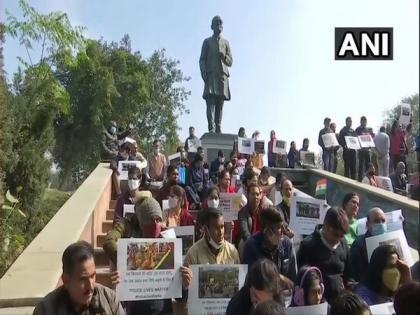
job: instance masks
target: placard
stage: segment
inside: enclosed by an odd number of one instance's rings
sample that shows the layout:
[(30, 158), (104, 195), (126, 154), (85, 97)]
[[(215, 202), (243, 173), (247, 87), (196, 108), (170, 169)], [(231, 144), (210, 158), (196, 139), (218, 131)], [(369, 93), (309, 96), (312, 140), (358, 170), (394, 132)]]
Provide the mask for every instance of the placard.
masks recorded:
[(152, 300), (174, 298), (178, 298), (182, 296), (182, 280), (180, 270), (182, 263), (182, 239), (140, 239), (132, 238), (124, 239), (122, 238), (118, 240), (117, 261), (117, 269), (121, 275), (122, 281), (117, 285), (116, 290), (118, 298), (122, 301), (145, 300)]
[(314, 152), (306, 151), (300, 151), (300, 162), (304, 164), (311, 165), (315, 165), (315, 156)]
[(225, 265), (207, 264), (205, 265), (191, 265), (193, 275), (191, 284), (188, 295), (188, 314), (225, 314), (230, 299), (240, 290), (244, 283), (248, 269), (248, 265)]
[(327, 207), (325, 200), (321, 200), (310, 197), (311, 198), (297, 196), (293, 196), (291, 201), (290, 216), (290, 227), (296, 234), (307, 235), (311, 234), (315, 229), (318, 224), (322, 224), (324, 219)]
[(348, 149), (358, 150), (362, 147), (360, 147), (359, 139), (356, 137), (349, 136), (345, 136), (345, 139), (346, 145)]
[(323, 143), (325, 148), (335, 147), (339, 146), (335, 133), (326, 133), (321, 136), (322, 138)]
[(287, 154), (286, 148), (287, 144), (287, 142), (283, 140), (275, 140), (275, 143), (273, 149), (273, 153), (282, 154)]
[(176, 237), (182, 239), (182, 252), (183, 258), (184, 258), (186, 254), (195, 241), (195, 226), (180, 226), (176, 227), (173, 227)]
[(264, 140), (254, 140), (254, 153), (257, 154), (265, 154), (265, 144)]
[(322, 304), (306, 306), (292, 307), (290, 307), (286, 308), (286, 315), (319, 315), (323, 314), (326, 315), (328, 312), (328, 303), (322, 303)]
[(187, 141), (188, 149), (188, 153), (193, 153), (197, 152), (197, 150), (201, 145), (201, 141), (199, 139), (195, 138), (196, 139), (188, 139)]
[(376, 182), (379, 188), (381, 188), (388, 191), (393, 192), (393, 187), (391, 179), (388, 177), (380, 176), (376, 176)]
[(230, 222), (238, 219), (238, 213), (241, 208), (241, 205), (242, 195), (238, 193), (220, 193), (219, 200), (219, 208), (223, 213), (223, 217), (225, 222)]
[(405, 261), (410, 268), (414, 264), (408, 244), (403, 230), (399, 230), (395, 231), (389, 232), (383, 234), (366, 238), (366, 244), (369, 262), (373, 252), (378, 246), (386, 244), (390, 244), (395, 246), (399, 255), (401, 259)]
[(135, 205), (133, 204), (124, 204), (123, 207), (123, 217), (126, 217), (127, 214), (134, 214), (135, 212)]
[(127, 142), (132, 144), (136, 143), (136, 139), (135, 141), (134, 139), (129, 137), (125, 137), (124, 141), (123, 142), (123, 143), (127, 143)]
[(253, 139), (249, 138), (244, 138), (238, 137), (238, 152), (242, 154), (252, 155), (254, 151), (253, 144)]
[(387, 303), (372, 305), (370, 305), (370, 310), (372, 314), (373, 315), (394, 315), (395, 313), (393, 302), (389, 302)]
[(181, 159), (182, 157), (180, 152), (178, 152), (173, 154), (172, 154), (168, 156), (168, 160), (170, 165), (172, 165), (176, 167), (181, 164)]
[(122, 180), (127, 180), (128, 178), (128, 170), (132, 167), (136, 167), (140, 168), (140, 161), (125, 160), (123, 161), (118, 161), (118, 165), (119, 179)]
[(401, 111), (400, 109), (399, 123), (405, 126), (406, 126), (410, 123), (411, 113), (411, 108), (410, 104), (402, 103), (400, 105)]
[(364, 134), (366, 135), (362, 135), (358, 136), (359, 141), (360, 143), (360, 147), (363, 148), (370, 148), (375, 147), (375, 144), (373, 140), (371, 135), (369, 134)]
[[(387, 232), (390, 232), (403, 229), (403, 225), (404, 219), (402, 212), (399, 208), (399, 210), (390, 211), (385, 213), (387, 228)], [(362, 235), (366, 233), (367, 231), (367, 227), (366, 225), (367, 221), (367, 217), (362, 218), (358, 219), (358, 228), (357, 226), (358, 235)]]

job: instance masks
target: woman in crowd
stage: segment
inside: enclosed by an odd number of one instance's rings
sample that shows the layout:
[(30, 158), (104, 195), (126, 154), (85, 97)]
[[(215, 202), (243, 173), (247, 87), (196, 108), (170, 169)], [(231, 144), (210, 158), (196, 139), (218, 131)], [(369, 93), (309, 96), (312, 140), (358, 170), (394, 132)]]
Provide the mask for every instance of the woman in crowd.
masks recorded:
[(373, 163), (368, 163), (368, 168), (366, 172), (365, 176), (362, 180), (362, 183), (367, 184), (371, 186), (378, 187), (377, 180), (375, 175), (376, 171)]
[(324, 290), (324, 286), (322, 278), (322, 273), (318, 268), (314, 267), (307, 266), (303, 266), (299, 271), (297, 281), (298, 285), (294, 288), (292, 301), (290, 307), (300, 306), (304, 306), (315, 305), (320, 304), (324, 302), (323, 296)]
[(368, 305), (380, 304), (382, 303), (391, 302), (396, 292), (401, 285), (411, 280), (411, 275), (409, 267), (404, 261), (400, 259), (399, 255), (395, 246), (387, 244), (378, 247), (373, 251), (365, 278), (361, 282), (356, 289), (355, 293), (359, 294)]
[(349, 231), (345, 236), (345, 238), (349, 246), (350, 247), (356, 239), (358, 236), (357, 226), (358, 226), (357, 220), (357, 216), (359, 209), (359, 204), (360, 200), (358, 195), (355, 193), (349, 193), (345, 195), (343, 199), (342, 206), (346, 213), (348, 217), (349, 223)]
[(226, 170), (222, 170), (219, 174), (218, 178), (218, 182), (217, 186), (220, 192), (223, 193), (235, 193), (236, 191), (234, 187), (231, 187), (231, 177), (230, 173)]
[(268, 301), (273, 300), (283, 305), (283, 301), (281, 292), (282, 288), (277, 267), (273, 262), (267, 259), (261, 259), (253, 264), (247, 275), (244, 286), (233, 296), (229, 303), (226, 311), (226, 315), (246, 315), (250, 314), (257, 304)]
[(293, 140), (290, 144), (290, 148), (287, 156), (288, 162), (288, 167), (291, 168), (295, 168), (296, 163), (298, 160), (298, 151), (296, 147), (296, 144)]
[(163, 214), (163, 222), (166, 227), (187, 226), (194, 225), (194, 221), (192, 216), (187, 207), (185, 190), (179, 185), (175, 185), (170, 187), (170, 191), (168, 201), (169, 209), (165, 210)]
[(347, 292), (341, 294), (335, 299), (330, 308), (329, 315), (372, 315), (369, 307), (366, 303), (361, 297), (356, 294)]

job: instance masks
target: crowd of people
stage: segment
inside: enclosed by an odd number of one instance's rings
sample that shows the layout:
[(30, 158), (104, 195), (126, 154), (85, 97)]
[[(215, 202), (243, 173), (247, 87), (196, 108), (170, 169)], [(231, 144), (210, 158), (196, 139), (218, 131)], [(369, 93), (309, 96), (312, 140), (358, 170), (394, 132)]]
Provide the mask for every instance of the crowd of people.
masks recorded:
[[(358, 315), (371, 314), (369, 306), (392, 301), (397, 315), (419, 314), (418, 294), (420, 290), (418, 268), (418, 262), (410, 269), (393, 245), (379, 245), (368, 260), (365, 238), (386, 233), (386, 219), (383, 210), (377, 207), (370, 209), (367, 218), (365, 235), (358, 235), (356, 225), (361, 197), (354, 193), (346, 194), (341, 205), (329, 206), (322, 224), (297, 244), (293, 240), (295, 233), (290, 227), (291, 200), (296, 190), (291, 180), (278, 173), (276, 177), (270, 176), (270, 169), (261, 165), (258, 155), (246, 156), (237, 152), (236, 142), (228, 161), (221, 150), (214, 161), (205, 161), (202, 148), (198, 147), (193, 153), (187, 139), (185, 145), (178, 148), (181, 158), (174, 164), (169, 163), (160, 151), (161, 144), (158, 140), (153, 143), (153, 155), (146, 160), (139, 152), (136, 144), (124, 142), (117, 146), (111, 167), (114, 171), (115, 189), (117, 199), (113, 227), (107, 234), (103, 249), (110, 261), (112, 270), (117, 267), (117, 241), (126, 238), (161, 238), (161, 232), (175, 226), (195, 226), (196, 242), (187, 251), (180, 271), (182, 275), (182, 297), (177, 303), (186, 303), (193, 279), (192, 264), (247, 264), (248, 272), (244, 286), (232, 297), (226, 310), (226, 315), (249, 314), (285, 314), (285, 308), (328, 303), (328, 315)], [(131, 301), (120, 304), (112, 290), (95, 283), (95, 267), (93, 247), (85, 242), (77, 242), (66, 249), (63, 255), (63, 285), (45, 297), (36, 308), (33, 314), (142, 314), (153, 315), (173, 313), (171, 299)], [(219, 206), (221, 193), (241, 195), (237, 220), (226, 222)], [(122, 192), (118, 177), (118, 162), (131, 159), (143, 162), (142, 167), (133, 167), (128, 170), (127, 192)], [(334, 151), (327, 151), (323, 163), (333, 170), (335, 161)], [(299, 154), (288, 153), (287, 158), (290, 168), (299, 161)], [(124, 204), (134, 204), (134, 215), (123, 216)], [(118, 270), (111, 273), (113, 285), (121, 281)], [(269, 166), (277, 166), (279, 155), (269, 158)], [(159, 188), (150, 188), (151, 181), (164, 181)], [(185, 181), (180, 180), (181, 168), (186, 169)], [(225, 228), (232, 229), (231, 238), (226, 237)], [(309, 141), (305, 139), (302, 150), (308, 150)], [(330, 121), (325, 120), (325, 133), (330, 127)], [(190, 139), (194, 139), (194, 128), (190, 128)], [(343, 132), (351, 132), (351, 122)], [(367, 130), (365, 123), (357, 129)], [(275, 141), (275, 133), (271, 132), (271, 141)], [(245, 130), (241, 128), (240, 135), (245, 136)], [(281, 200), (274, 198), (280, 192)], [(368, 159), (368, 153), (361, 158)], [(355, 153), (345, 153), (350, 157)]]

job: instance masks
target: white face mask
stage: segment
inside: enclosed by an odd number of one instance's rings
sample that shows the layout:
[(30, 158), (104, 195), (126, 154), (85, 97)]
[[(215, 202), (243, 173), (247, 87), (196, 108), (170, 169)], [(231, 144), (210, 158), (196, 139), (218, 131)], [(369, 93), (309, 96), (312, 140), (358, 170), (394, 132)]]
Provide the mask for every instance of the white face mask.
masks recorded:
[(209, 208), (216, 208), (216, 210), (219, 206), (219, 199), (209, 199), (207, 202)]
[(169, 208), (176, 208), (178, 204), (178, 197), (170, 197), (169, 196), (168, 201)]
[(210, 245), (211, 246), (215, 249), (218, 250), (223, 246), (223, 242), (220, 244), (216, 243), (212, 238), (210, 235), (209, 231), (208, 230), (207, 226), (205, 226), (205, 234), (208, 241)]
[(130, 190), (137, 190), (140, 186), (140, 180), (129, 179), (128, 182), (129, 191)]

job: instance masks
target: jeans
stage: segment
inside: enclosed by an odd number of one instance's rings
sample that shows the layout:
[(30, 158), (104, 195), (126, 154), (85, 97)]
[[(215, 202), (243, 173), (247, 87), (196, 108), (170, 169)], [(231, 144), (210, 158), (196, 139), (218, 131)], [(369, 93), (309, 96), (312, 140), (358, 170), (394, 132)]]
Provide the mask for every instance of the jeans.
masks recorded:
[(216, 131), (216, 133), (221, 133), (221, 127), (222, 115), (223, 111), (224, 97), (223, 96), (213, 95), (208, 95), (207, 99), (206, 100), (207, 108), (207, 112), (208, 128), (209, 132), (213, 132)]
[(382, 176), (389, 177), (389, 165), (390, 161), (389, 156), (387, 153), (383, 158), (378, 157), (377, 159), (378, 167), (378, 176)]
[(323, 169), (327, 171), (332, 172), (334, 167), (334, 152), (332, 151), (328, 151), (324, 150), (322, 154), (323, 164)]

